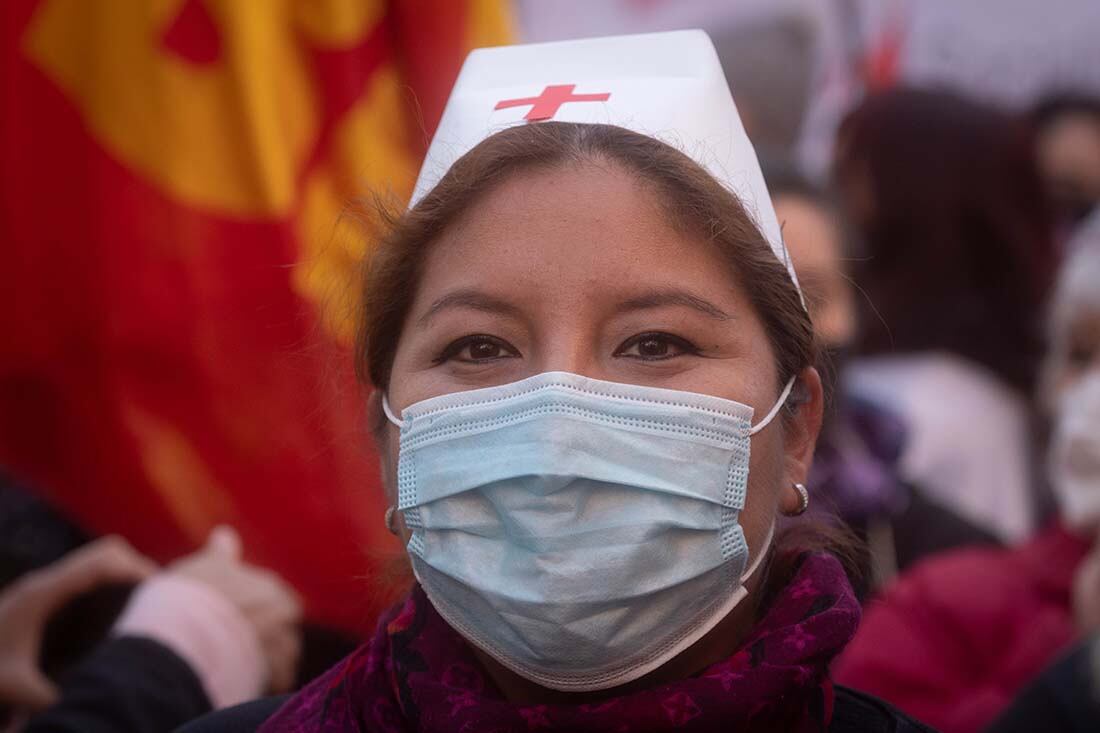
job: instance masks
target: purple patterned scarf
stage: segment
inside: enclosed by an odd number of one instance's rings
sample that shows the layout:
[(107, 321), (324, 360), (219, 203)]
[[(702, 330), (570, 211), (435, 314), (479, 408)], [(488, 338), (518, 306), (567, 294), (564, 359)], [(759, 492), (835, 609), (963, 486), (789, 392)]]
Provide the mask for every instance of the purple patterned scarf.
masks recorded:
[(853, 635), (860, 618), (860, 609), (838, 561), (828, 554), (807, 554), (789, 584), (781, 590), (738, 652), (691, 678), (591, 704), (567, 705), (517, 705), (504, 699), (481, 670), (467, 642), (438, 615), (419, 587), (383, 618), (373, 639), (287, 702), (262, 728), (260, 733), (445, 732), (613, 731), (617, 732), (753, 730), (825, 731), (832, 714), (833, 690), (826, 667)]

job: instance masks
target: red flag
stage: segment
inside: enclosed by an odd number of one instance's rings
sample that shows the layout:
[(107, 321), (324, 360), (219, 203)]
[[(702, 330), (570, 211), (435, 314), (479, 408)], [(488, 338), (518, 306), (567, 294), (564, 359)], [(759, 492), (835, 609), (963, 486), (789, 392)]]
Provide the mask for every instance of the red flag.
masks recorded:
[(504, 0), (423, 0), (419, 2), (346, 0), (255, 3), (207, 0), (91, 4), (82, 0), (16, 0), (2, 4), (0, 152), (4, 173), (0, 199), (0, 294), (0, 464), (33, 482), (95, 532), (119, 532), (163, 560), (195, 547), (215, 523), (230, 522), (242, 532), (250, 559), (283, 573), (306, 597), (315, 618), (359, 628), (386, 602), (373, 580), (379, 552), (399, 550), (383, 526), (384, 505), (362, 412), (363, 396), (352, 382), (345, 303), (369, 237), (336, 225), (347, 199), (372, 191), (408, 197), (423, 150), (467, 49), (508, 40)]

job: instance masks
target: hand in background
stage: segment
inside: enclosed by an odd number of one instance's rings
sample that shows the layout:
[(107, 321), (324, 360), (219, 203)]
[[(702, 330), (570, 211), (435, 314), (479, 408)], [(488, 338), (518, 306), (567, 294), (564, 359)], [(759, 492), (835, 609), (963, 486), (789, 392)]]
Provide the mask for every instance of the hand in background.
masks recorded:
[(205, 584), (226, 598), (255, 630), (268, 670), (268, 687), (271, 692), (279, 693), (288, 691), (292, 688), (301, 651), (301, 635), (299, 626), (302, 616), (302, 607), (299, 597), (280, 577), (271, 571), (248, 564), (241, 559), (241, 542), (237, 533), (229, 527), (219, 527), (213, 531), (206, 545), (195, 553), (175, 562), (166, 570), (170, 573)]
[(109, 536), (88, 544), (47, 567), (27, 574), (14, 582), (0, 594), (0, 702), (22, 709), (39, 710), (53, 703), (57, 699), (58, 691), (38, 667), (43, 631), (51, 615), (73, 599), (102, 585), (121, 583), (139, 583), (157, 571), (157, 566), (119, 537)]

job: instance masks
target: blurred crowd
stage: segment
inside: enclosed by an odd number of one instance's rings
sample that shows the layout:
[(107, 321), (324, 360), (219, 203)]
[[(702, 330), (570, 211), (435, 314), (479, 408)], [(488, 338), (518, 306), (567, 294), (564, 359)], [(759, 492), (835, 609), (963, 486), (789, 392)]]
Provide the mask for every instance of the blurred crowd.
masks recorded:
[[(863, 78), (833, 126), (827, 164), (814, 166), (793, 134), (758, 146), (764, 173), (822, 346), (829, 405), (809, 484), (814, 518), (851, 529), (866, 543), (854, 581), (865, 610), (859, 632), (833, 667), (838, 682), (873, 693), (943, 732), (1095, 730), (1100, 723), (1100, 88), (1053, 80), (1025, 102), (1005, 103), (955, 85), (922, 83), (899, 74), (891, 80)], [(295, 689), (355, 647), (355, 632), (310, 619), (300, 594), (275, 571), (250, 562), (246, 537), (220, 526), (193, 553), (155, 562), (119, 536), (96, 537), (31, 481), (13, 474), (0, 478), (0, 707), (7, 730), (117, 732), (172, 730), (212, 710)], [(753, 105), (757, 89), (738, 95), (737, 73), (730, 80), (754, 142), (777, 132), (771, 110)]]
[[(847, 115), (839, 129), (829, 188), (816, 189), (781, 172), (773, 173), (772, 194), (819, 332), (833, 358), (834, 406), (815, 454), (813, 486), (830, 499), (824, 509), (857, 530), (868, 542), (865, 616), (857, 635), (833, 667), (838, 681), (879, 695), (941, 730), (1088, 730), (1097, 723), (1096, 640), (1100, 520), (1100, 214), (1084, 162), (1100, 153), (1100, 109), (1095, 100), (1060, 93), (1026, 113), (1009, 113), (948, 91), (898, 88), (869, 95)], [(1081, 651), (1061, 668), (1056, 660), (1077, 644)], [(1045, 686), (1041, 692), (1025, 692), (1028, 684)]]

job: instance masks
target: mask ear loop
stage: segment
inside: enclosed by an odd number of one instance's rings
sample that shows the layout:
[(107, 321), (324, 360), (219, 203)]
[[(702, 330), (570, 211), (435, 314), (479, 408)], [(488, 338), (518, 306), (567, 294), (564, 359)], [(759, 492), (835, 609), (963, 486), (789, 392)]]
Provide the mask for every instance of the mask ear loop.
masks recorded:
[(796, 380), (796, 376), (792, 376), (786, 385), (770, 412), (759, 422), (748, 431), (748, 435), (754, 435), (765, 428), (776, 416), (785, 404), (792, 390)]
[(762, 563), (767, 554), (773, 540), (775, 531), (775, 522), (773, 521), (769, 526), (768, 534), (766, 536), (765, 540), (757, 554), (749, 566), (743, 573), (740, 580), (742, 584), (753, 576)]
[(403, 427), (405, 421), (395, 416), (390, 407), (388, 401), (388, 395), (384, 394), (382, 398), (382, 407), (385, 415), (389, 421), (399, 428)]

